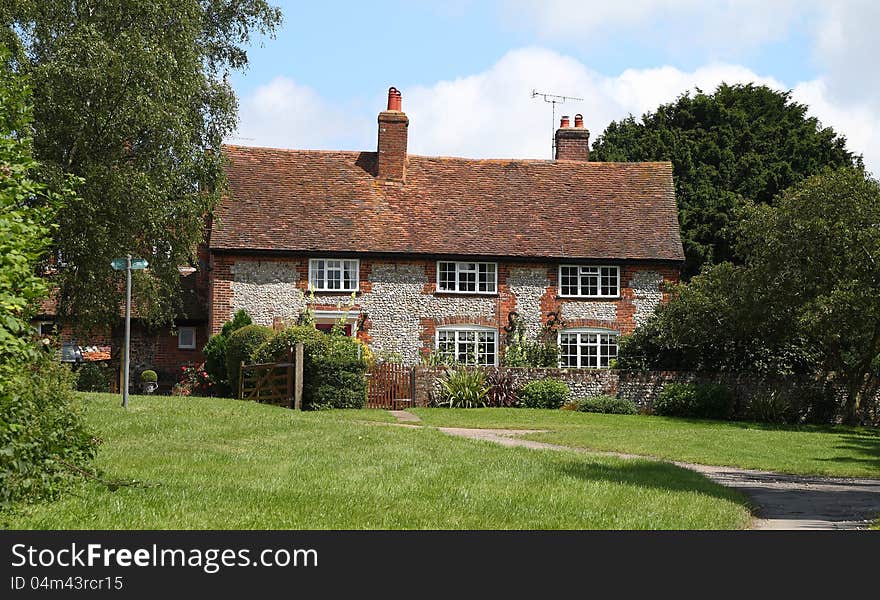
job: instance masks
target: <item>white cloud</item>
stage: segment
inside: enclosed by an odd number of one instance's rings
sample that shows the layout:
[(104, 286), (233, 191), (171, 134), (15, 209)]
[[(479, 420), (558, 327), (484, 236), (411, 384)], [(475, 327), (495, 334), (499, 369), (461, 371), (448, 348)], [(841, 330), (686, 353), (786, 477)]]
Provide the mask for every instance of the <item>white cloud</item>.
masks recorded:
[[(511, 51), (486, 71), (459, 79), (403, 89), (403, 107), (410, 118), (409, 151), (416, 154), (508, 158), (549, 158), (554, 125), (551, 121), (551, 108), (539, 98), (531, 98), (531, 89), (581, 97), (584, 101), (558, 106), (557, 115), (582, 113), (594, 140), (612, 120), (618, 120), (632, 114), (638, 116), (696, 87), (710, 93), (720, 82), (737, 83), (757, 82), (778, 89), (787, 89), (782, 83), (738, 65), (712, 64), (687, 72), (670, 66), (648, 69), (629, 69), (613, 77), (598, 74), (576, 59), (541, 48), (525, 48)], [(316, 92), (283, 78), (277, 78), (242, 102), (240, 135), (254, 138), (250, 144), (299, 148), (373, 150), (376, 142), (376, 117), (385, 100), (378, 94), (373, 105), (342, 109), (323, 100)], [(880, 142), (877, 107), (866, 102), (856, 106), (842, 105), (829, 91), (827, 81), (820, 79), (798, 84), (794, 91), (795, 99), (812, 107), (810, 113), (848, 137), (850, 150), (864, 154), (868, 167), (880, 172)]]
[(874, 0), (850, 0), (845, 2), (830, 2), (825, 7), (822, 18), (818, 20), (814, 53), (816, 62), (824, 68), (828, 94), (841, 104), (859, 104), (867, 102), (880, 112), (880, 78), (876, 77), (878, 55), (880, 51), (880, 43), (876, 29), (880, 21), (880, 4)]
[(613, 2), (584, 2), (580, 0), (517, 0), (501, 4), (502, 18), (512, 25), (534, 31), (546, 40), (572, 41), (586, 47), (606, 42), (621, 33), (648, 41), (666, 48), (679, 50), (699, 48), (715, 55), (729, 55), (784, 38), (806, 3), (793, 0), (632, 0)]
[(242, 99), (239, 113), (240, 123), (236, 136), (227, 140), (231, 143), (272, 147), (311, 149), (338, 149), (355, 131), (365, 135), (365, 125), (349, 107), (335, 106), (309, 87), (300, 85), (288, 78), (280, 76), (259, 87), (250, 95)]

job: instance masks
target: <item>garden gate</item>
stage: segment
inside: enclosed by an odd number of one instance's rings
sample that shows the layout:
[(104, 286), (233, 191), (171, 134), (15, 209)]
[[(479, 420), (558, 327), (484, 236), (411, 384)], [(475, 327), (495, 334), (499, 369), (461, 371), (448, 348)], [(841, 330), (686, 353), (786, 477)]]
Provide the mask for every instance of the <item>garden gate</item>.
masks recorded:
[(394, 410), (400, 410), (413, 406), (415, 382), (415, 373), (413, 367), (397, 364), (383, 363), (370, 368), (367, 374), (368, 382), (368, 399), (367, 404), (368, 408), (378, 408)]
[(301, 408), (303, 347), (302, 343), (297, 343), (295, 358), (293, 349), (289, 350), (287, 362), (251, 364), (240, 363), (238, 398), (292, 408)]

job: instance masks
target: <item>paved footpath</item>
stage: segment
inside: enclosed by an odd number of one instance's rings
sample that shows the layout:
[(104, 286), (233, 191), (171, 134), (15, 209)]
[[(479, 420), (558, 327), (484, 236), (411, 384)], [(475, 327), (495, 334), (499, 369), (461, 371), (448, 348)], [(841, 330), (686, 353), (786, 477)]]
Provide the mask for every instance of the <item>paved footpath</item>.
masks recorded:
[[(782, 530), (821, 529), (831, 530), (867, 528), (880, 513), (880, 479), (831, 478), (793, 475), (731, 467), (711, 466), (675, 461), (665, 461), (695, 471), (722, 485), (736, 489), (747, 495), (755, 507), (755, 519), (752, 529)], [(559, 451), (571, 451), (633, 459), (664, 460), (648, 456), (596, 451), (521, 439), (522, 435), (541, 432), (538, 430), (476, 429), (437, 427), (441, 432), (451, 435), (496, 443), (506, 446)], [(419, 417), (406, 411), (392, 411), (393, 415), (402, 422), (412, 424), (420, 421)]]

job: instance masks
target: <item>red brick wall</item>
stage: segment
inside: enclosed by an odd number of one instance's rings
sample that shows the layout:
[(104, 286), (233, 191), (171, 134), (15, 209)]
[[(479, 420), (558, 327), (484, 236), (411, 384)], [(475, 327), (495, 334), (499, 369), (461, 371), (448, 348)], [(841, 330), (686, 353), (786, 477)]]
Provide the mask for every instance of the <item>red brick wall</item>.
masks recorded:
[[(558, 262), (536, 263), (498, 261), (498, 294), (494, 296), (496, 309), (494, 318), (476, 317), (465, 314), (439, 319), (421, 317), (419, 338), (424, 349), (433, 349), (437, 326), (460, 323), (478, 324), (501, 329), (508, 324), (508, 315), (513, 311), (518, 311), (517, 299), (511, 291), (510, 278), (514, 268), (545, 268), (549, 284), (541, 299), (541, 317), (544, 324), (553, 312), (559, 314), (562, 302), (576, 303), (580, 300), (558, 297)], [(213, 259), (210, 331), (217, 333), (232, 314), (231, 295), (232, 267), (237, 260), (250, 261), (271, 261), (288, 263), (295, 267), (299, 277), (296, 286), (308, 295), (308, 257), (280, 257), (266, 254), (241, 256), (227, 255), (215, 255)], [(632, 332), (635, 327), (635, 292), (628, 285), (633, 275), (641, 271), (659, 272), (665, 282), (677, 282), (679, 278), (678, 265), (643, 263), (620, 265), (620, 298), (607, 300), (595, 299), (583, 300), (592, 303), (598, 302), (615, 304), (616, 318), (612, 321), (576, 319), (566, 321), (565, 325), (570, 327), (589, 326), (614, 328), (624, 334)], [(375, 264), (417, 265), (425, 270), (423, 294), (454, 298), (485, 296), (437, 293), (436, 280), (436, 259), (360, 258), (360, 294), (372, 292), (371, 272)], [(314, 310), (337, 310), (337, 304), (321, 303), (322, 296), (339, 296), (339, 293), (315, 293)], [(370, 321), (368, 317), (357, 337), (370, 343)], [(361, 308), (355, 301), (354, 310)]]
[(405, 169), (407, 150), (407, 140), (408, 118), (404, 113), (395, 111), (384, 111), (379, 114), (378, 121), (379, 125), (377, 161), (377, 178), (401, 181), (405, 180)]

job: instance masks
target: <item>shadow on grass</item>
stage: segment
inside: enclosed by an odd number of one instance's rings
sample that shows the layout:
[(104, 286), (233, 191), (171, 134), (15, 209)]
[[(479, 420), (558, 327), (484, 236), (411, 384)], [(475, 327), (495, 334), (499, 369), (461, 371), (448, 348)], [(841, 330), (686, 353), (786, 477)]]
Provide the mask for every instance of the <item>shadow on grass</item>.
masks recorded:
[(880, 477), (880, 437), (869, 435), (842, 435), (842, 443), (833, 447), (846, 452), (851, 456), (839, 456), (828, 458), (819, 458), (818, 461), (857, 464), (867, 466), (876, 471), (873, 477)]
[(698, 493), (718, 499), (734, 502), (752, 511), (753, 506), (743, 494), (713, 482), (701, 474), (679, 467), (665, 463), (649, 461), (626, 461), (614, 466), (608, 466), (600, 463), (576, 461), (572, 460), (556, 467), (562, 475), (585, 481), (600, 481), (645, 487), (666, 491)]

